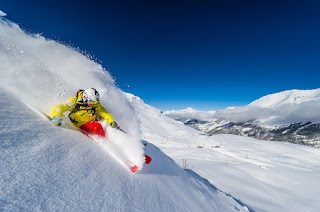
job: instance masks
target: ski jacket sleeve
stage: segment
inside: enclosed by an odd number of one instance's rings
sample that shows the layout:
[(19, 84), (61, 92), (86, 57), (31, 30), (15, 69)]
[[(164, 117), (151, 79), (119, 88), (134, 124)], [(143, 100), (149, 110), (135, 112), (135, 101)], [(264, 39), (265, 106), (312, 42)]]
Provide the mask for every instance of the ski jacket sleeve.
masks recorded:
[(75, 106), (75, 105), (77, 98), (78, 97), (72, 97), (70, 98), (69, 98), (67, 103), (66, 104), (62, 104), (62, 103), (58, 105), (52, 107), (51, 110), (50, 114), (51, 118), (55, 117), (56, 116), (60, 116), (61, 118), (63, 117), (63, 113), (67, 111), (71, 111)]
[(96, 109), (96, 113), (98, 114), (105, 119), (108, 123), (109, 124), (110, 124), (115, 121), (111, 114), (102, 106), (100, 102), (98, 102), (97, 105)]

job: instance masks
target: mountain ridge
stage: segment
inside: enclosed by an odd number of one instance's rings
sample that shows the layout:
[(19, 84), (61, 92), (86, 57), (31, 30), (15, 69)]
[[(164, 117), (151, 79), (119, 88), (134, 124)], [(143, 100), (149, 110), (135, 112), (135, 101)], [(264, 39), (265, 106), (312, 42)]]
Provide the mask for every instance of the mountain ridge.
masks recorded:
[(320, 147), (320, 116), (316, 109), (320, 107), (320, 89), (304, 90), (300, 90), (294, 89), (264, 96), (256, 100), (245, 106), (240, 107), (228, 108), (218, 111), (213, 112), (198, 111), (185, 113), (184, 111), (175, 111), (163, 112), (167, 115), (209, 135), (218, 134), (231, 134), (251, 137), (262, 140), (277, 141), (281, 141), (312, 146), (315, 147)]
[(303, 145), (296, 145), (286, 142), (281, 142), (263, 141), (243, 136), (222, 134), (216, 134), (209, 136), (202, 132), (192, 128), (168, 116), (158, 109), (144, 103), (132, 97), (130, 101), (138, 116), (143, 139), (154, 144), (177, 162), (183, 168), (187, 170), (190, 169), (209, 181), (213, 185), (219, 189), (231, 195), (245, 204), (250, 211), (317, 211), (320, 203), (318, 193), (320, 189), (318, 182), (320, 171), (319, 157), (320, 153), (318, 149)]

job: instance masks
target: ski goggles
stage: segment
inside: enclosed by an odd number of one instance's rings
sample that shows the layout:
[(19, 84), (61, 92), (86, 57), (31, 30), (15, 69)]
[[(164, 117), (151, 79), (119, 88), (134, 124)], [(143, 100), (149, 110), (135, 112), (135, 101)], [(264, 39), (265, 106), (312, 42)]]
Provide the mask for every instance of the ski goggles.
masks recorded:
[(95, 105), (99, 102), (97, 101), (91, 100), (87, 100), (87, 104), (90, 105)]

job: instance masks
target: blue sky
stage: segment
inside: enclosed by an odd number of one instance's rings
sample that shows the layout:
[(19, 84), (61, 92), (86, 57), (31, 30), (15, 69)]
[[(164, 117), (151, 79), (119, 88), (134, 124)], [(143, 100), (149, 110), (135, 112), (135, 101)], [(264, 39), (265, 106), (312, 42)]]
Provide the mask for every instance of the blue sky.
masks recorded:
[(238, 0), (204, 1), (200, 0), (160, 1), (88, 1), (60, 0), (50, 1), (28, 0), (11, 0), (0, 3), (0, 9), (8, 14), (8, 18), (17, 23), (24, 29), (32, 33), (41, 33), (46, 37), (70, 44), (94, 55), (103, 66), (116, 78), (118, 86), (123, 90), (141, 97), (145, 102), (162, 110), (180, 109), (191, 107), (202, 110), (221, 109), (230, 106), (241, 106), (265, 95), (290, 89), (308, 89), (319, 88), (320, 76), (320, 1), (270, 0)]

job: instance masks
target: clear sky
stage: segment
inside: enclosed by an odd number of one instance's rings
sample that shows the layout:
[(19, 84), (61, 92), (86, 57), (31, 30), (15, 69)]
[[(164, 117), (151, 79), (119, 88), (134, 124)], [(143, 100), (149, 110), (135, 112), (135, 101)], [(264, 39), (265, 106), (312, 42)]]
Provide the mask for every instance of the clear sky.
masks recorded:
[(24, 29), (32, 33), (41, 33), (46, 37), (70, 44), (95, 56), (98, 60), (116, 79), (118, 86), (123, 90), (141, 97), (145, 102), (162, 110), (181, 109), (188, 107), (202, 110), (219, 109), (229, 106), (241, 106), (265, 95), (290, 89), (308, 89), (319, 88), (320, 74), (320, 1), (297, 0), (223, 0), (219, 1), (185, 0), (106, 1), (56, 0), (12, 0), (0, 2), (0, 9), (7, 14), (9, 19), (17, 23)]

